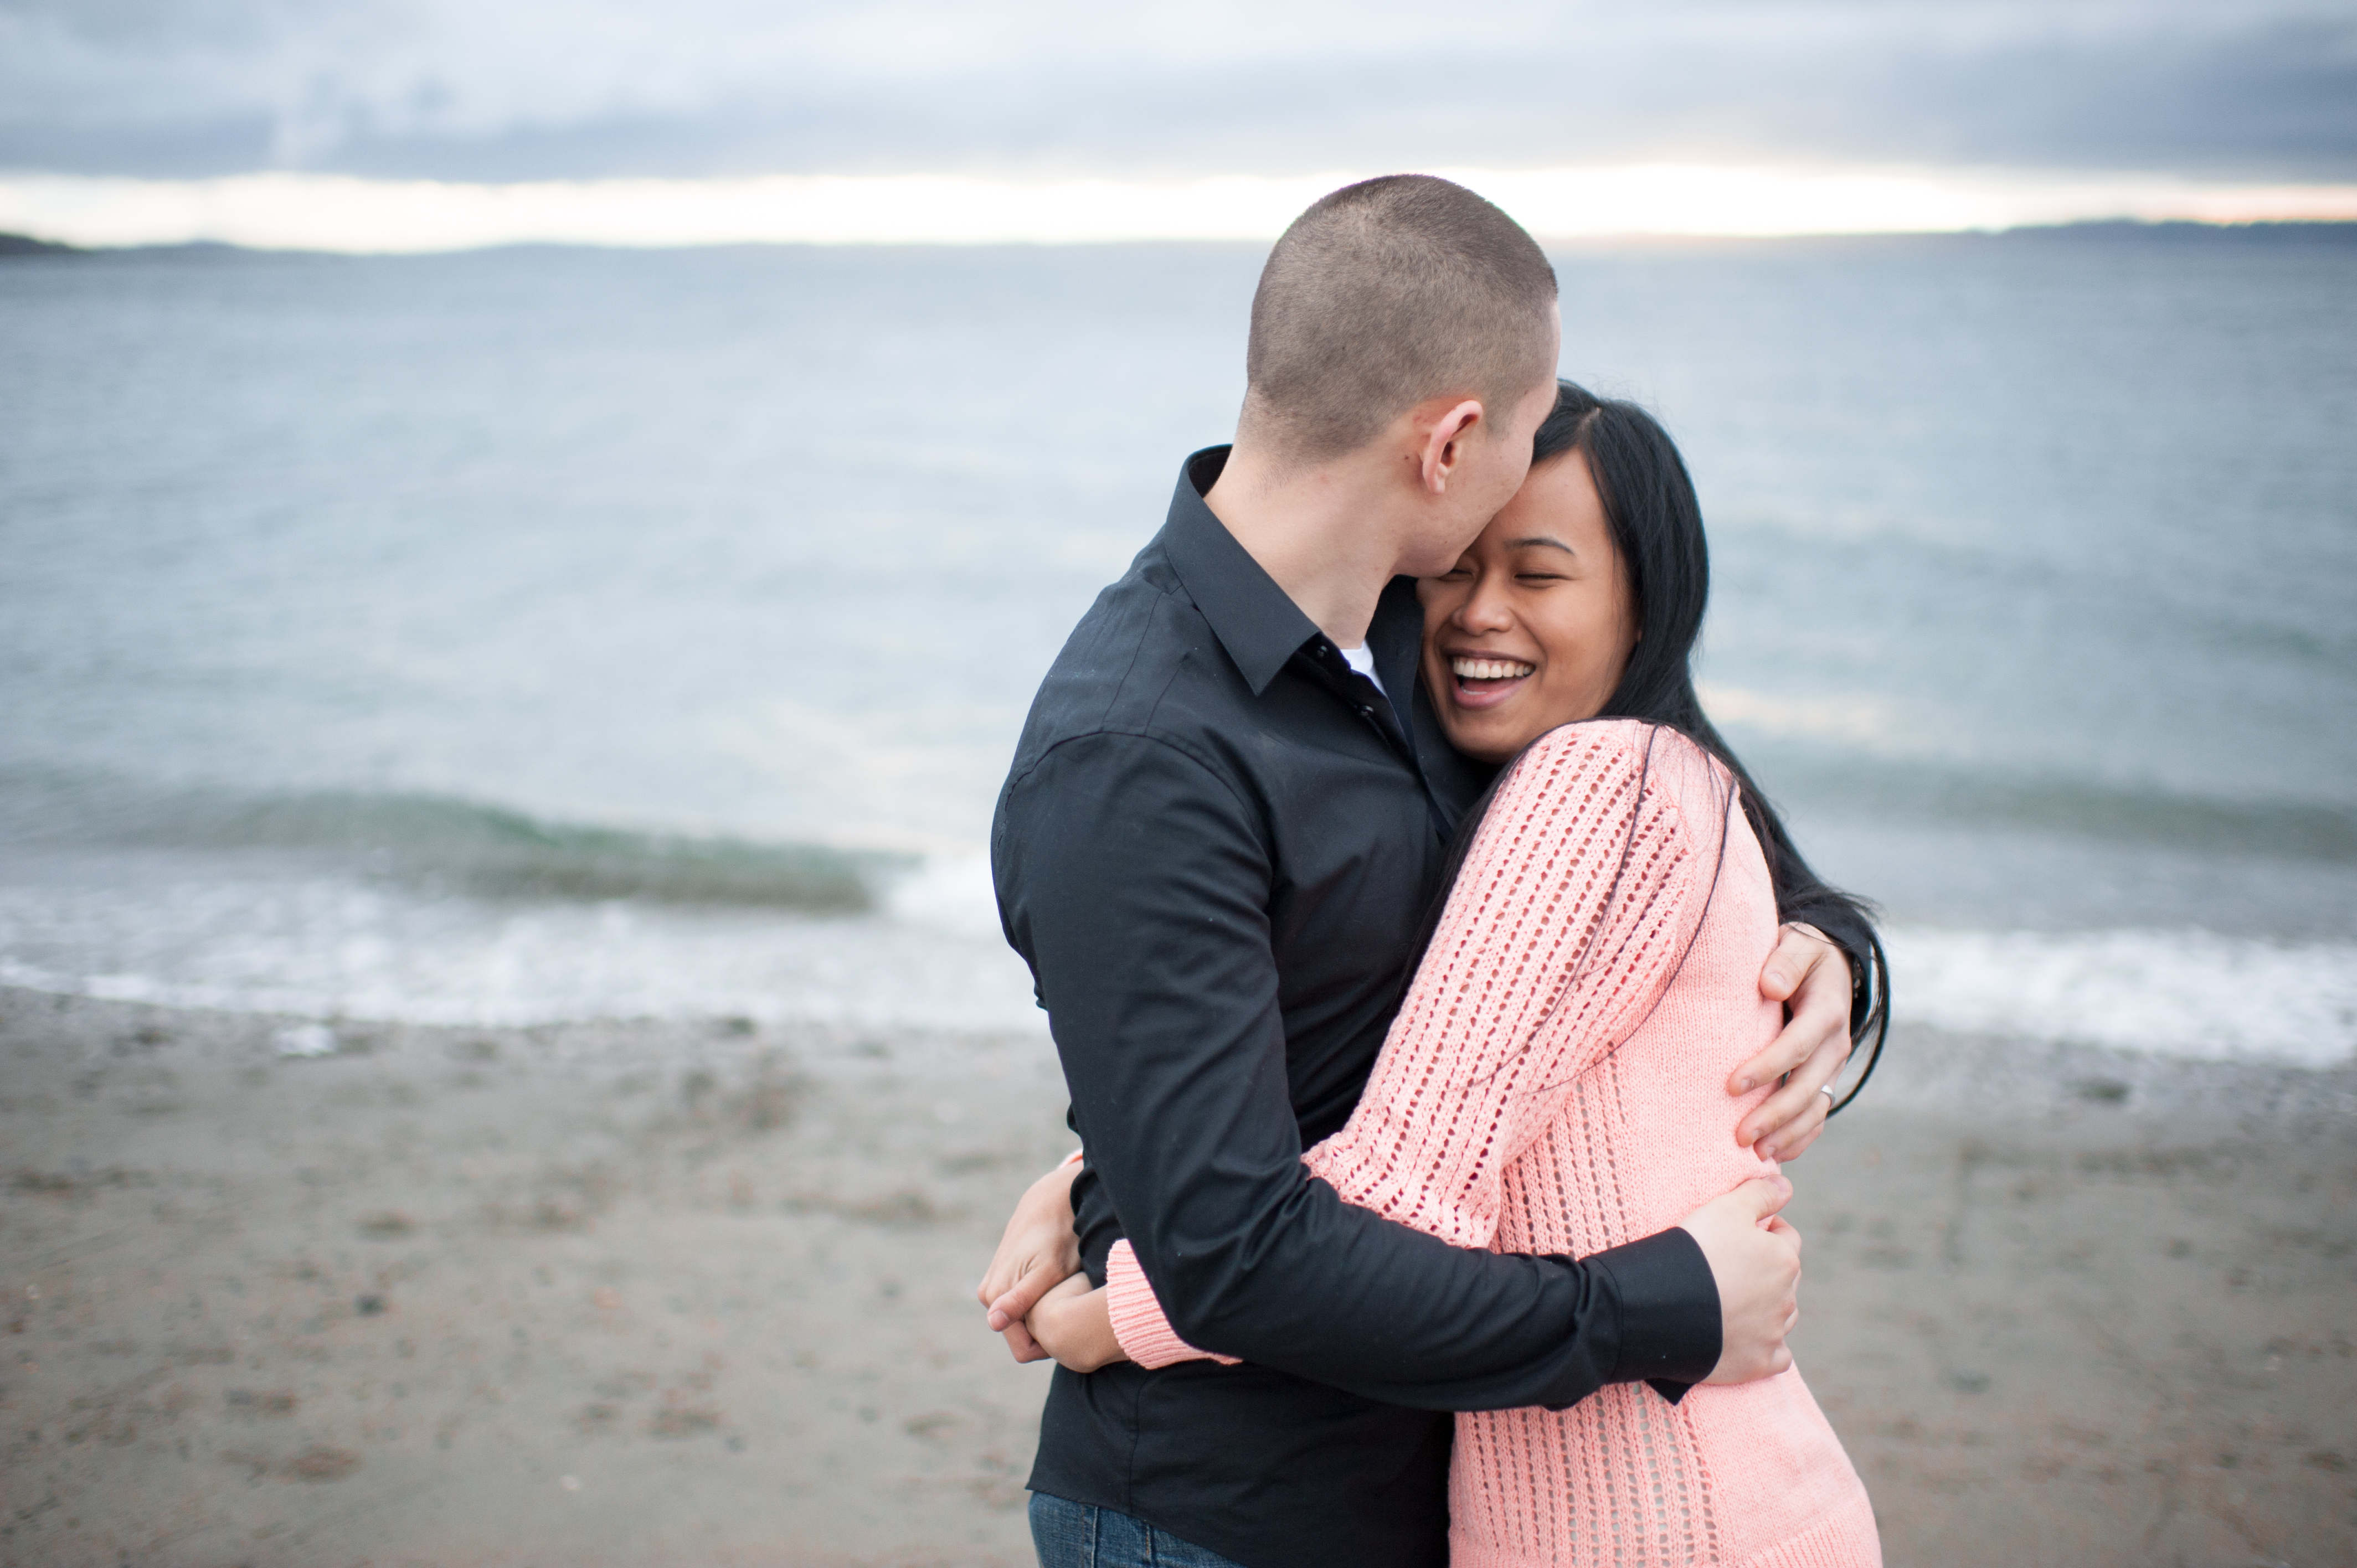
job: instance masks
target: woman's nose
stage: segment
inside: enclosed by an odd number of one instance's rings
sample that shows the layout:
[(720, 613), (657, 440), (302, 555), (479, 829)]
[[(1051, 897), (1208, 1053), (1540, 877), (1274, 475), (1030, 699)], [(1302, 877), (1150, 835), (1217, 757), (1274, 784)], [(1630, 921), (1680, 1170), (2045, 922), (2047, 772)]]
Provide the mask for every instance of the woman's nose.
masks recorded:
[(1512, 624), (1506, 594), (1485, 579), (1478, 583), (1455, 617), (1461, 627), (1469, 633), (1509, 629)]

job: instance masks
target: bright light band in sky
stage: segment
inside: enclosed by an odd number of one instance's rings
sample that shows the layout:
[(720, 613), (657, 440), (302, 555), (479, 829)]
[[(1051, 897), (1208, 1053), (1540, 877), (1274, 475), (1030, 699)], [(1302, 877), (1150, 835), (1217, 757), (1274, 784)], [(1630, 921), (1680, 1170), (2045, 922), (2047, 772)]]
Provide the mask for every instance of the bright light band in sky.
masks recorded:
[[(1159, 240), (1270, 241), (1317, 196), (1373, 170), (1292, 177), (1222, 177), (1158, 183), (1101, 178), (1030, 182), (944, 176), (787, 176), (683, 180), (619, 179), (498, 185), (373, 180), (322, 174), (265, 173), (184, 182), (0, 173), (0, 229), (89, 247), (217, 241), (251, 247), (352, 252), (428, 252), (526, 242), (660, 247), (737, 243), (1075, 243)], [(2013, 171), (1867, 172), (1658, 164), (1549, 171), (1436, 170), (1481, 191), (1544, 239), (1656, 235), (1749, 237), (1976, 231), (2094, 220), (2204, 221), (2357, 220), (2357, 186), (2222, 184), (2142, 175), (2062, 175)]]

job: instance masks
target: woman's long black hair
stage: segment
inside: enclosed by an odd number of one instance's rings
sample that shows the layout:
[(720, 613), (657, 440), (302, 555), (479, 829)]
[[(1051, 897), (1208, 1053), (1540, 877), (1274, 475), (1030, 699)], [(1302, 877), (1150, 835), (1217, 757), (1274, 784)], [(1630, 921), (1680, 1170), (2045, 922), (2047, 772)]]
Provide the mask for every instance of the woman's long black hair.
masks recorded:
[[(1703, 711), (1690, 664), (1708, 597), (1708, 553), (1696, 494), (1682, 456), (1660, 424), (1635, 403), (1602, 398), (1568, 381), (1559, 381), (1556, 405), (1534, 435), (1534, 466), (1577, 451), (1587, 460), (1632, 592), (1639, 634), (1620, 683), (1597, 717), (1638, 719), (1677, 730), (1727, 765), (1773, 881), (1780, 920), (1814, 925), (1849, 955), (1854, 969), (1865, 959), (1850, 1016), (1853, 1039), (1870, 1044), (1867, 1065), (1836, 1110), (1855, 1097), (1877, 1065), (1888, 1028), (1889, 985), (1887, 959), (1865, 902), (1825, 885), (1805, 864), (1776, 811)], [(1496, 788), (1494, 783), (1459, 827), (1450, 854), (1447, 883), (1452, 885)], [(1437, 906), (1426, 931), (1427, 944), (1438, 920)]]

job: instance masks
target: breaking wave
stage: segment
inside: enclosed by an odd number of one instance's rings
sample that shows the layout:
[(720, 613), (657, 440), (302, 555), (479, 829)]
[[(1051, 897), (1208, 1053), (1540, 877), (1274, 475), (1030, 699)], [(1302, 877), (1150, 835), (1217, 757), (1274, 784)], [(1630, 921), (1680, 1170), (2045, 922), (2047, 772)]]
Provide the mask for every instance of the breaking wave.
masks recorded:
[(253, 795), (200, 788), (157, 789), (62, 775), (0, 777), (0, 841), (26, 847), (76, 847), (279, 854), (425, 891), (493, 899), (604, 901), (624, 899), (661, 904), (767, 908), (838, 916), (873, 912), (891, 884), (916, 865), (916, 857), (805, 843), (764, 842), (554, 821), (501, 806), (430, 793), (316, 790)]

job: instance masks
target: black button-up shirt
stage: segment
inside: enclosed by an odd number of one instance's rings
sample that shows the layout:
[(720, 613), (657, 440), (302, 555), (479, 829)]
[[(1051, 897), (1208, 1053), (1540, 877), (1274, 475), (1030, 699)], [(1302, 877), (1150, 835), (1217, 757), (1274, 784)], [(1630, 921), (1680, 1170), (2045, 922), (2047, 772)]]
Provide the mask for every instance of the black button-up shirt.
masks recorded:
[(1582, 1261), (1466, 1251), (1349, 1205), (1301, 1166), (1302, 1149), (1341, 1126), (1359, 1099), (1400, 997), (1428, 903), (1440, 889), (1448, 836), (1489, 775), (1448, 747), (1415, 675), (1422, 620), (1409, 579), (1390, 585), (1369, 634), (1386, 695), (1357, 672), (1202, 503), (1226, 454), (1218, 447), (1189, 459), (1162, 531), (1082, 618), (1039, 692), (997, 808), (992, 861), (1006, 936), (1030, 966), (1060, 1055), (1087, 1164), (1073, 1190), (1086, 1266), (1099, 1283), (1111, 1240), (1126, 1234), (1179, 1334), (1247, 1363), (1054, 1373), (1031, 1487), (1126, 1512), (1255, 1568), (1444, 1564), (1450, 1410), (1570, 1405), (1608, 1381), (1705, 1377), (1720, 1354), (1717, 1293), (1697, 1246), (1679, 1230)]

